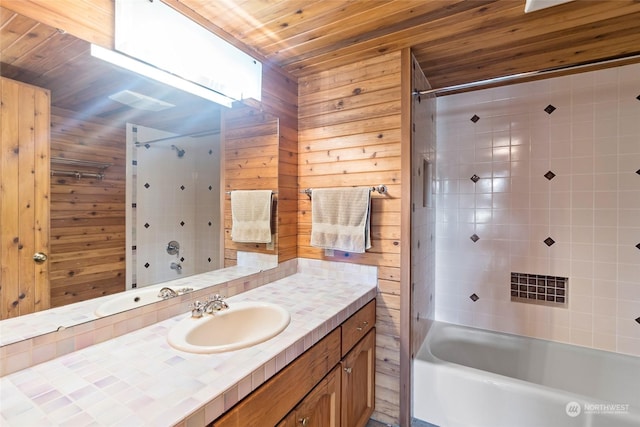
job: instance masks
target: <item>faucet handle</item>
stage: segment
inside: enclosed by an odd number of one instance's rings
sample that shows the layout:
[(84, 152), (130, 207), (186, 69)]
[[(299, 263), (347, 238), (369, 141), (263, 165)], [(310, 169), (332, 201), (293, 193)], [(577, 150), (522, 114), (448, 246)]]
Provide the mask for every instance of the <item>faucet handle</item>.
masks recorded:
[(206, 304), (199, 301), (195, 301), (194, 303), (189, 304), (188, 308), (191, 310), (191, 314), (193, 318), (198, 318), (202, 317), (205, 311), (205, 308)]

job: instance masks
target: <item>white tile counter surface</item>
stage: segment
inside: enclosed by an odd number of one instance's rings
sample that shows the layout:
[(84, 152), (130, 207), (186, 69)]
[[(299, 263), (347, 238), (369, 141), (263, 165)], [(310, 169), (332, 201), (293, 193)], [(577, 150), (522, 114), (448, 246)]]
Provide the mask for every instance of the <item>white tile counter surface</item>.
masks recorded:
[(336, 275), (332, 278), (298, 273), (227, 299), (230, 305), (237, 301), (268, 301), (285, 307), (291, 313), (291, 323), (282, 333), (265, 342), (249, 348), (220, 354), (200, 355), (175, 350), (167, 342), (168, 329), (189, 315), (187, 306), (183, 314), (139, 330), (0, 378), (0, 425), (5, 426), (143, 426), (204, 425), (216, 418), (310, 347), (376, 296), (376, 282), (355, 274)]

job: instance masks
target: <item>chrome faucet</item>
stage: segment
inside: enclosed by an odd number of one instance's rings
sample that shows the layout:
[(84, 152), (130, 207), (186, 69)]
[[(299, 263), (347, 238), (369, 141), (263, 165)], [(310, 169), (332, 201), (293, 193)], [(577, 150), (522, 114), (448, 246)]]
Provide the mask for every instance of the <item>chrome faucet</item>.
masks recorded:
[(172, 289), (168, 287), (164, 287), (159, 291), (158, 296), (159, 298), (166, 299), (178, 296), (178, 293)]
[(206, 301), (202, 302), (200, 301), (196, 301), (189, 305), (191, 312), (192, 317), (196, 318), (200, 318), (206, 313), (210, 314), (214, 314), (214, 311), (220, 311), (229, 308), (228, 304), (224, 301), (224, 297), (216, 293), (213, 297), (208, 297)]
[(170, 264), (170, 268), (173, 270), (175, 270), (179, 273), (181, 273), (182, 267), (180, 263), (173, 262)]

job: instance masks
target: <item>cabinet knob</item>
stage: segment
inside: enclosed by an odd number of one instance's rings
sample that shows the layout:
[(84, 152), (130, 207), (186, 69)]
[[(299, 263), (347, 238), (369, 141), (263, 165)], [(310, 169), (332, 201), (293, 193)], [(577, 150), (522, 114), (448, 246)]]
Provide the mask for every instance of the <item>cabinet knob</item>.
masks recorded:
[(344, 367), (343, 370), (348, 374), (350, 374), (352, 372), (352, 368), (350, 367)]
[(365, 322), (362, 322), (362, 326), (356, 327), (357, 331), (362, 331), (364, 328), (368, 326), (368, 322), (367, 321), (363, 321)]
[(304, 417), (299, 419), (299, 423), (303, 426), (307, 426), (309, 422), (309, 418), (308, 417)]

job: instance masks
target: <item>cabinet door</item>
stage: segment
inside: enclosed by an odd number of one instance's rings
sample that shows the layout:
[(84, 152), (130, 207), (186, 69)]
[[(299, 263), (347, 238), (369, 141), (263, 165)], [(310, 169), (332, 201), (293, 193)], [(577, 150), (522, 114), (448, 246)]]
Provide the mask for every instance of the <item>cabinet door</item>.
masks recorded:
[(353, 348), (341, 362), (342, 374), (342, 427), (364, 427), (374, 410), (375, 392), (375, 327), (357, 344)]
[(296, 407), (285, 419), (278, 424), (278, 427), (340, 427), (340, 404), (341, 386), (340, 388), (341, 375), (340, 366), (335, 367)]

